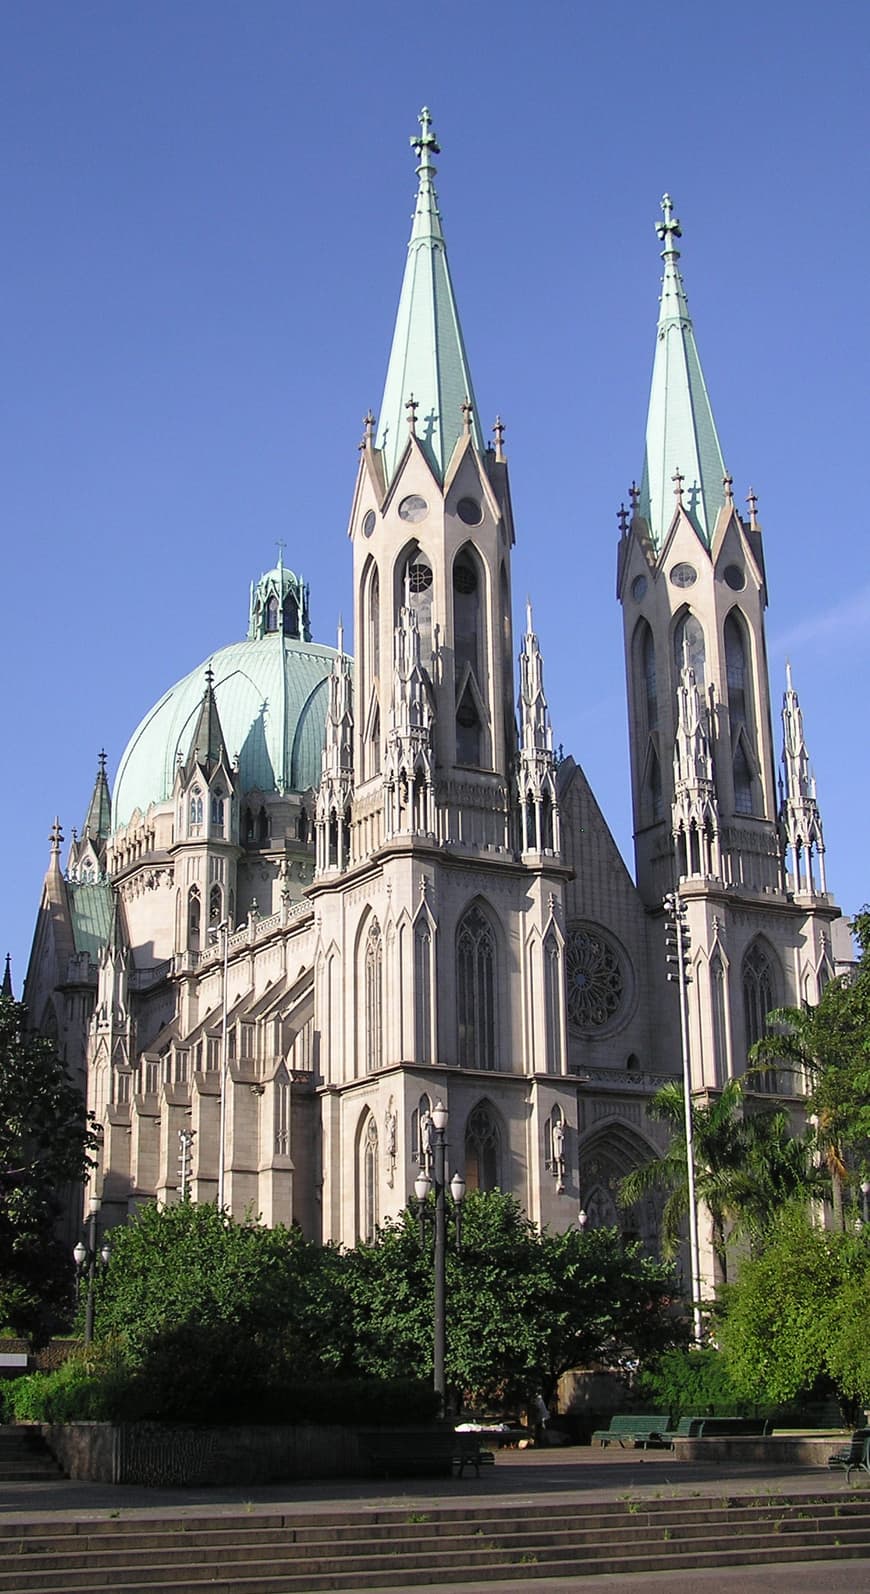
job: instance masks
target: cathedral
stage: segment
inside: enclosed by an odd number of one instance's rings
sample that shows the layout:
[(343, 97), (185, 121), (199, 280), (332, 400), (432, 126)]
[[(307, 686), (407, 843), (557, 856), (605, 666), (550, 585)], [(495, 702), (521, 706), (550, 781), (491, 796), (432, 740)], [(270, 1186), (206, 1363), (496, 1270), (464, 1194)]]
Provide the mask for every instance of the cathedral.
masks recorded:
[[(645, 1107), (657, 1087), (681, 1074), (683, 1047), (699, 1100), (740, 1074), (773, 1006), (815, 1001), (835, 969), (842, 922), (826, 886), (823, 832), (796, 691), (787, 679), (778, 777), (764, 631), (767, 585), (756, 501), (740, 514), (713, 420), (680, 269), (680, 226), (667, 195), (658, 226), (663, 272), (641, 480), (618, 516), (617, 591), (623, 614), (636, 878), (622, 860), (578, 761), (554, 751), (541, 650), (530, 607), (515, 638), (510, 564), (515, 536), (503, 424), (484, 431), (465, 349), (435, 187), (436, 138), (425, 109), (416, 138), (417, 197), (380, 413), (366, 415), (348, 526), (354, 582), (354, 654), (311, 639), (308, 590), (282, 558), (250, 587), (245, 639), (230, 641), (163, 694), (133, 733), (110, 785), (102, 754), (85, 820), (66, 853), (56, 821), (24, 994), (33, 1024), (55, 1038), (102, 1129), (102, 1221), (120, 1222), (145, 1201), (207, 1200), (350, 1247), (403, 1207), (430, 1159), (430, 1113), (447, 1108), (448, 1159), (472, 1188), (509, 1190), (538, 1225), (613, 1224), (655, 1245), (657, 1201), (625, 1213), (615, 1203), (619, 1178), (664, 1144)], [(686, 981), (668, 982), (666, 896), (678, 892)], [(799, 1106), (801, 1082), (778, 1070), (753, 1080), (750, 1095)]]

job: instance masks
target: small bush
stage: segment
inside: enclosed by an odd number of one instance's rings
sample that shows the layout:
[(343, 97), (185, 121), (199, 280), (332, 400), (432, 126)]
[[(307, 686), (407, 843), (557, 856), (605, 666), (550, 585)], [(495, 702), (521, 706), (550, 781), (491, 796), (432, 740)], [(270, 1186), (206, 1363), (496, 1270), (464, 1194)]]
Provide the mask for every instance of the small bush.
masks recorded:
[(682, 1415), (743, 1415), (747, 1413), (746, 1403), (742, 1402), (729, 1377), (724, 1356), (715, 1349), (671, 1350), (663, 1354), (656, 1364), (643, 1370), (636, 1379), (635, 1391), (656, 1409), (667, 1409), (675, 1423)]
[(51, 1372), (30, 1374), (17, 1379), (8, 1386), (6, 1406), (11, 1419), (52, 1423), (111, 1420), (123, 1403), (123, 1394), (129, 1380), (129, 1372), (116, 1343), (85, 1348), (71, 1355), (63, 1365)]

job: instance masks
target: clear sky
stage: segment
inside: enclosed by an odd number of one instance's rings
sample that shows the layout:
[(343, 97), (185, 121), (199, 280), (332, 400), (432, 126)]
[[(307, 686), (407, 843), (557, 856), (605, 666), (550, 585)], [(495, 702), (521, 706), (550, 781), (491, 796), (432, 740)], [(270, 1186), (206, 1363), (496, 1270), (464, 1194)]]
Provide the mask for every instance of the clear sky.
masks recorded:
[(290, 0), (6, 0), (0, 7), (0, 138), (3, 216), (0, 489), (3, 541), (0, 635), (4, 758), (0, 932), (20, 994), (55, 812), (68, 834), (83, 821), (101, 746), (112, 777), (133, 727), (169, 685), (246, 630), (249, 581), (274, 563), (276, 539), (309, 582), (315, 639), (333, 641), (338, 613), (352, 614), (347, 526), (363, 415), (381, 396), (416, 181), (408, 139), (426, 102), (442, 147), (437, 188), (482, 421), (504, 416), (516, 519), (515, 603), (532, 596), (557, 741), (579, 759), (627, 858), (631, 835), (620, 609), (615, 600), (616, 510), (640, 468), (659, 286), (658, 199), (668, 188), (683, 225), (681, 265), (725, 458), (740, 499), (756, 487), (769, 577), (768, 647), (777, 717), (787, 656), (800, 693), (826, 833), (830, 885), (849, 913), (870, 897), (867, 812), (870, 764), (864, 685), (870, 653), (870, 576), (865, 519), (868, 422), (867, 199), (870, 9), (858, 0), (733, 3), (531, 0), (300, 4)]

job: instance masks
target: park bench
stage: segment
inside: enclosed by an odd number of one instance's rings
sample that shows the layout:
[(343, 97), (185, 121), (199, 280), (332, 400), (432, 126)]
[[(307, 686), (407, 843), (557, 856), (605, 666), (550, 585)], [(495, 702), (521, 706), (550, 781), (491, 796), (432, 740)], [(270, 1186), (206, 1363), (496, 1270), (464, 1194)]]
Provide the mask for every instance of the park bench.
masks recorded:
[(480, 1475), (481, 1466), (494, 1464), (494, 1453), (483, 1446), (480, 1435), (475, 1433), (456, 1433), (447, 1428), (435, 1429), (370, 1431), (360, 1436), (361, 1445), (369, 1461), (373, 1474), (385, 1477), (452, 1477), (454, 1465), (460, 1478), (467, 1467), (474, 1467), (476, 1476)]
[(850, 1481), (851, 1470), (863, 1470), (870, 1474), (870, 1428), (865, 1427), (854, 1431), (848, 1444), (832, 1454), (828, 1460), (828, 1467), (832, 1469), (841, 1468), (845, 1470), (846, 1484)]
[(591, 1436), (591, 1443), (596, 1441), (603, 1447), (616, 1442), (623, 1448), (629, 1443), (636, 1448), (669, 1447), (669, 1414), (632, 1414), (620, 1413), (612, 1417), (608, 1428), (594, 1431)]
[(704, 1417), (687, 1415), (680, 1418), (676, 1428), (665, 1437), (671, 1448), (675, 1448), (674, 1441), (679, 1438), (700, 1438), (754, 1436), (765, 1436), (771, 1432), (770, 1419), (737, 1417)]

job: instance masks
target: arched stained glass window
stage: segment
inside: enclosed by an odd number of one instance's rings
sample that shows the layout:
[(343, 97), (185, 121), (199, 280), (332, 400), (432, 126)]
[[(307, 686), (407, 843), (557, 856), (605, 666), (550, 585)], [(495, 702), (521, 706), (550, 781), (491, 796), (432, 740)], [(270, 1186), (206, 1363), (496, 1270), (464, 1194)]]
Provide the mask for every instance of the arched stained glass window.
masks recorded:
[[(760, 943), (756, 941), (748, 949), (743, 961), (742, 980), (746, 1047), (748, 1054), (754, 1044), (768, 1033), (767, 1016), (776, 1005), (776, 989), (773, 966), (770, 958)], [(772, 1068), (757, 1076), (759, 1088), (774, 1092), (778, 1087), (777, 1069)]]
[(361, 1150), (361, 1236), (365, 1244), (373, 1244), (376, 1238), (379, 1215), (379, 1153), (377, 1125), (373, 1115), (369, 1114), (363, 1130)]
[(381, 1068), (383, 1061), (383, 943), (378, 921), (372, 919), (366, 937), (364, 955), (365, 1019), (365, 1055), (367, 1073)]
[(273, 595), (269, 599), (266, 606), (266, 631), (270, 633), (277, 632), (279, 628), (279, 605), (277, 597)]
[(732, 727), (749, 724), (748, 709), (748, 698), (749, 684), (745, 640), (740, 622), (732, 610), (725, 621), (724, 636), (728, 701)]
[(692, 613), (687, 611), (678, 622), (674, 632), (674, 653), (676, 677), (678, 681), (685, 663), (693, 669), (696, 685), (703, 687), (705, 683), (705, 642), (703, 630), (698, 620)]
[(465, 1176), (467, 1189), (486, 1191), (499, 1188), (501, 1179), (501, 1134), (495, 1112), (489, 1103), (485, 1101), (478, 1104), (468, 1118), (465, 1136)]
[(493, 1069), (496, 1065), (496, 1030), (495, 1007), (496, 955), (495, 937), (491, 924), (479, 907), (474, 905), (466, 914), (458, 928), (456, 947), (458, 1029), (458, 1060), (461, 1067)]

